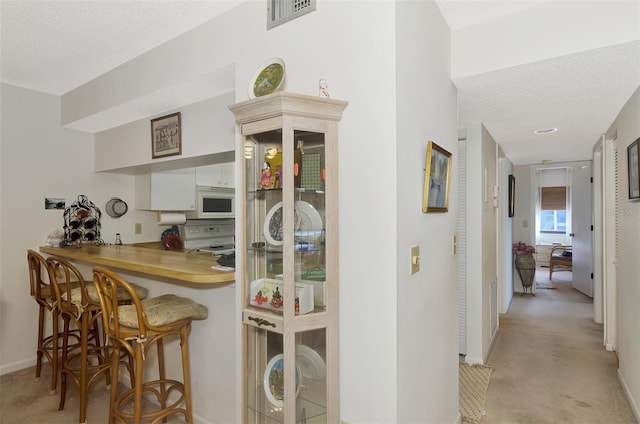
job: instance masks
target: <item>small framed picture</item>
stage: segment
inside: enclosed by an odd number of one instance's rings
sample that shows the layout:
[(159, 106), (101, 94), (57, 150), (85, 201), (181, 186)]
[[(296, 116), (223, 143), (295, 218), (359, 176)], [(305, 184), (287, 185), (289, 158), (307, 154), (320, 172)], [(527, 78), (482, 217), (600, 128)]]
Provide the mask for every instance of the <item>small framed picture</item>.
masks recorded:
[(152, 154), (153, 159), (181, 154), (181, 112), (172, 114), (151, 120)]
[(628, 167), (628, 178), (629, 196), (629, 200), (640, 201), (640, 151), (639, 153), (640, 145), (640, 137), (627, 147)]
[(509, 175), (508, 180), (508, 217), (514, 217), (515, 213), (515, 179), (514, 175)]
[(429, 141), (427, 145), (424, 188), (423, 193), (423, 203), (422, 210), (424, 213), (431, 212), (447, 212), (448, 208), (452, 162), (451, 153), (442, 148), (432, 141)]

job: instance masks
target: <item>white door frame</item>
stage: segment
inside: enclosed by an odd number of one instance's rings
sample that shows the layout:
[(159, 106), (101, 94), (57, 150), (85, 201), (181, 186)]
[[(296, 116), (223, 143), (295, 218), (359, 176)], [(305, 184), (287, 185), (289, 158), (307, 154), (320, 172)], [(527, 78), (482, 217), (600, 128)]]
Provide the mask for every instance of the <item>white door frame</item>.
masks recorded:
[(603, 182), (602, 186), (603, 198), (602, 212), (603, 220), (603, 244), (602, 248), (603, 268), (603, 310), (604, 332), (604, 345), (608, 351), (615, 351), (617, 342), (617, 323), (616, 319), (617, 309), (617, 293), (616, 270), (617, 255), (615, 242), (616, 230), (616, 216), (615, 189), (616, 185), (615, 152), (615, 139), (604, 139), (602, 151), (603, 161)]
[(599, 324), (603, 324), (603, 311), (604, 307), (603, 302), (603, 263), (604, 259), (603, 252), (604, 220), (603, 184), (604, 174), (604, 163), (602, 151), (602, 142), (599, 142), (594, 150), (593, 159), (593, 183), (592, 187), (593, 209), (592, 214), (594, 230), (592, 233), (593, 241), (592, 239), (593, 253), (592, 257), (593, 265), (593, 295), (594, 321)]

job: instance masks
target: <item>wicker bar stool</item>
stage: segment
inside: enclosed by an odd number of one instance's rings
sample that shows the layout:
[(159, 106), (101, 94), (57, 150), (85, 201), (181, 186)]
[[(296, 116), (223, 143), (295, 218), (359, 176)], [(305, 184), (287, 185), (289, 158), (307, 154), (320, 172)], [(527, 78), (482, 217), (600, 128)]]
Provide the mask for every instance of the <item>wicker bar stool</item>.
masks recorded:
[[(50, 394), (55, 394), (57, 387), (57, 379), (59, 371), (59, 351), (61, 348), (59, 341), (62, 334), (59, 330), (59, 311), (56, 304), (55, 294), (50, 283), (48, 268), (45, 258), (36, 251), (29, 249), (27, 253), (27, 257), (30, 281), (30, 293), (39, 306), (37, 346), (36, 379), (39, 379), (41, 374), (43, 357), (47, 359), (52, 369), (52, 373), (50, 390)], [(45, 328), (46, 318), (46, 311), (50, 312), (52, 316), (52, 320), (51, 335), (46, 335), (47, 332)], [(69, 337), (73, 337), (76, 340), (70, 346), (79, 346), (80, 337), (79, 330), (69, 331)], [(75, 288), (80, 285), (77, 281), (69, 285)]]
[[(59, 410), (64, 409), (68, 376), (78, 386), (80, 397), (79, 423), (85, 423), (89, 389), (95, 380), (103, 374), (108, 387), (110, 383), (111, 353), (111, 347), (99, 330), (99, 323), (102, 319), (102, 310), (97, 292), (94, 284), (85, 282), (79, 270), (67, 260), (55, 256), (51, 256), (46, 259), (50, 275), (49, 279), (54, 289), (58, 309), (64, 323), (62, 354), (60, 361), (60, 370), (61, 388)], [(80, 349), (69, 349), (68, 342), (71, 323), (80, 330)], [(119, 363), (128, 367), (132, 383), (133, 375), (132, 358), (124, 354), (119, 359)], [(139, 298), (146, 298), (148, 292), (145, 288), (131, 284)], [(122, 304), (132, 302), (127, 293), (121, 292), (118, 296), (118, 302)], [(75, 282), (79, 282), (79, 286), (75, 286)]]
[[(174, 414), (182, 414), (187, 423), (193, 423), (193, 415), (191, 401), (190, 374), (188, 341), (192, 320), (202, 320), (208, 317), (208, 308), (186, 298), (168, 294), (144, 300), (139, 299), (129, 283), (115, 273), (102, 267), (94, 267), (94, 282), (97, 286), (103, 311), (104, 326), (113, 345), (113, 359), (119, 355), (120, 350), (124, 350), (134, 357), (135, 379), (133, 387), (119, 394), (117, 389), (118, 367), (114, 359), (112, 370), (112, 379), (115, 383), (111, 384), (109, 422), (144, 422), (157, 423)], [(180, 338), (182, 369), (182, 381), (167, 378), (164, 361), (164, 338)], [(144, 363), (153, 345), (156, 345), (158, 362), (158, 379), (144, 379)], [(153, 394), (159, 406), (150, 411), (142, 411), (143, 393)], [(116, 297), (118, 289), (123, 289), (131, 295), (132, 305), (119, 306)]]

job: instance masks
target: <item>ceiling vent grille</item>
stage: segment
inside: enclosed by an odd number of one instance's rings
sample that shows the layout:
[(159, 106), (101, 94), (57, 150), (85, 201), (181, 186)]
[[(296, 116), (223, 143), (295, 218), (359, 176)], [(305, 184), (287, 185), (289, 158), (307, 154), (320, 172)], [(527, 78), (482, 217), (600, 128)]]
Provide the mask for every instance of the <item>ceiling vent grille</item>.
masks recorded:
[(316, 10), (316, 0), (268, 0), (268, 12), (267, 29), (271, 29), (288, 21), (289, 21)]

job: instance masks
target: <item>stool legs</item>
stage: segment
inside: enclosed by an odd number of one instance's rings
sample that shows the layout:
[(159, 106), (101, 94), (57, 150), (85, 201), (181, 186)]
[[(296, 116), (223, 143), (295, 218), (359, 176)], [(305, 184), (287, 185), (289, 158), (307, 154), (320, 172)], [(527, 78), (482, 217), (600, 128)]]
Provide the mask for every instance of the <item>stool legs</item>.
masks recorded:
[(185, 402), (185, 419), (187, 423), (193, 423), (192, 408), (190, 377), (190, 368), (188, 342), (191, 327), (190, 323), (181, 329), (181, 348), (182, 358), (183, 378)]
[(46, 307), (41, 303), (39, 304), (38, 333), (36, 371), (36, 379), (39, 380), (41, 375), (43, 356), (47, 358), (52, 368), (52, 376), (50, 390), (51, 395), (56, 394), (57, 384), (57, 380), (59, 360), (58, 355), (58, 314), (56, 308), (52, 309), (52, 336), (45, 336)]

